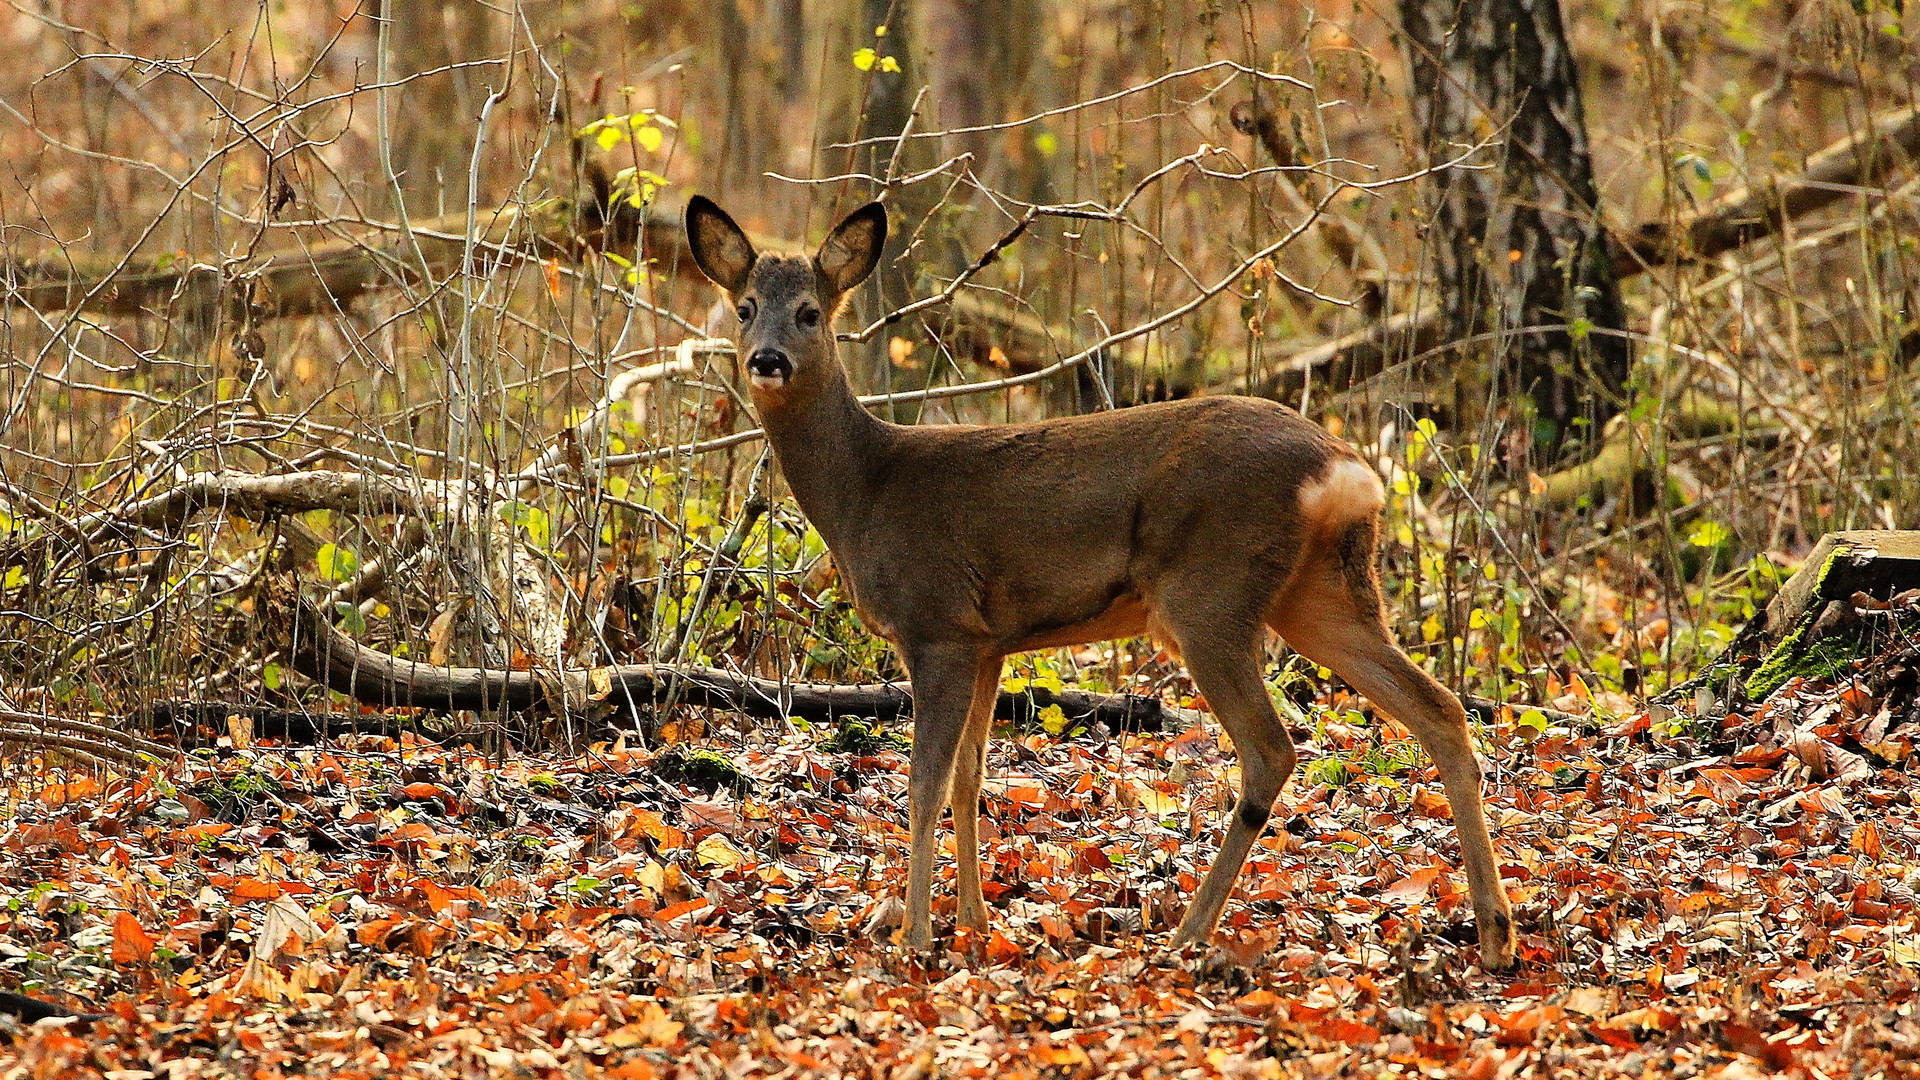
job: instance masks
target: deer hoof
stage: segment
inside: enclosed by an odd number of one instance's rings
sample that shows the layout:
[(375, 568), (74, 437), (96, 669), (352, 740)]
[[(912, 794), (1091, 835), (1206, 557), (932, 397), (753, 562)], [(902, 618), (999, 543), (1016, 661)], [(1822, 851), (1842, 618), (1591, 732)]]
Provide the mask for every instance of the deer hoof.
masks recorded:
[(1515, 937), (1509, 919), (1501, 918), (1497, 926), (1490, 926), (1481, 932), (1480, 959), (1482, 968), (1488, 971), (1505, 971), (1516, 963), (1516, 946)]

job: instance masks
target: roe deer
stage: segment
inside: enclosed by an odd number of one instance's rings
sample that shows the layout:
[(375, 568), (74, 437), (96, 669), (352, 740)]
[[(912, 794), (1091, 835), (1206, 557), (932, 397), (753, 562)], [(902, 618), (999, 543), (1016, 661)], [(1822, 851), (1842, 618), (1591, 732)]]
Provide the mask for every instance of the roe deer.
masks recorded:
[(1208, 940), (1253, 843), (1296, 763), (1291, 737), (1269, 697), (1260, 672), (1265, 628), (1328, 668), (1411, 729), (1434, 760), (1453, 809), (1486, 968), (1506, 968), (1514, 958), (1514, 930), (1482, 810), (1479, 770), (1462, 704), (1399, 650), (1386, 627), (1374, 566), (1383, 486), (1356, 451), (1289, 408), (1256, 398), (1213, 396), (1039, 422), (988, 426), (901, 426), (881, 421), (859, 403), (839, 362), (832, 326), (847, 294), (876, 268), (888, 225), (881, 203), (865, 205), (837, 224), (814, 256), (758, 254), (737, 224), (712, 201), (695, 195), (685, 213), (692, 258), (736, 305), (738, 341), (759, 419), (797, 501), (826, 541), (861, 619), (899, 650), (911, 677), (915, 719), (909, 785), (911, 848), (905, 941), (914, 948), (932, 945), (930, 901), (937, 821), (951, 794), (957, 843), (958, 922), (985, 932), (977, 828), (984, 755), (1005, 655), (1149, 633), (1179, 654), (1239, 753), (1245, 782), (1220, 853), (1175, 934), (1173, 946)]

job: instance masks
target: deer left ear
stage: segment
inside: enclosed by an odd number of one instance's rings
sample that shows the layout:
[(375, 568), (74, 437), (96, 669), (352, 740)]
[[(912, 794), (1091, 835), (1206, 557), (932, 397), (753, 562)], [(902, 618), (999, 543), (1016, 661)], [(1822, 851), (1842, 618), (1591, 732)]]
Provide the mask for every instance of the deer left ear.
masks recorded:
[(886, 210), (880, 202), (872, 202), (852, 212), (831, 231), (816, 255), (816, 263), (836, 294), (844, 294), (865, 280), (877, 266), (887, 233)]
[(739, 292), (745, 285), (757, 256), (744, 232), (715, 202), (695, 194), (687, 205), (685, 216), (690, 251), (696, 264), (708, 278), (731, 294)]

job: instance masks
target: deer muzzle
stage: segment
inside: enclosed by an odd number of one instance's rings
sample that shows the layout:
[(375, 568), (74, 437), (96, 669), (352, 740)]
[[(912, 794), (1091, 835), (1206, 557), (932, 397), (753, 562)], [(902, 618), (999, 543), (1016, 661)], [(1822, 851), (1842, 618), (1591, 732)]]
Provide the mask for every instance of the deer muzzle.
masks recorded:
[(784, 387), (793, 372), (792, 362), (784, 352), (777, 349), (763, 348), (752, 353), (746, 364), (750, 381), (756, 387), (770, 389)]

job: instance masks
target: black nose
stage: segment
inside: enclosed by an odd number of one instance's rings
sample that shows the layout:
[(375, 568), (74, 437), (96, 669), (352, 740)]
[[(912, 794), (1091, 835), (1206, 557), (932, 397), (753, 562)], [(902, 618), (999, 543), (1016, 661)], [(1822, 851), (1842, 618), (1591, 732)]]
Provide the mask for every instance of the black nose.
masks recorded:
[(750, 357), (747, 364), (749, 374), (754, 377), (778, 378), (784, 380), (791, 376), (793, 369), (792, 363), (785, 353), (776, 349), (764, 348), (754, 352)]

